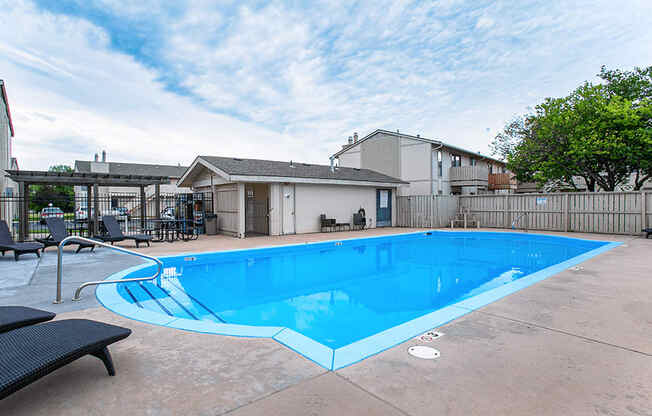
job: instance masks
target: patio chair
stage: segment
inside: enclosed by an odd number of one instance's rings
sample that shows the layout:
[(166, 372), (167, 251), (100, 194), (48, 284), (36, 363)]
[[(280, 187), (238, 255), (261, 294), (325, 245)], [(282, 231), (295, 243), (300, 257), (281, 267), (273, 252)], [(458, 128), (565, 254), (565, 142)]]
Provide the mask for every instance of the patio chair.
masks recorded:
[(646, 237), (645, 237), (646, 239), (649, 238), (650, 235), (652, 235), (652, 228), (645, 228), (647, 229), (643, 229), (642, 232), (646, 233)]
[(6, 251), (13, 251), (16, 262), (21, 254), (33, 253), (40, 257), (40, 252), (38, 251), (44, 249), (44, 245), (38, 242), (25, 242), (17, 243), (14, 241), (8, 226), (4, 220), (0, 220), (0, 251), (4, 257)]
[(106, 242), (110, 242), (112, 244), (115, 242), (123, 241), (127, 239), (134, 240), (137, 248), (138, 248), (140, 243), (145, 243), (149, 246), (152, 239), (151, 235), (140, 234), (132, 235), (124, 235), (119, 224), (114, 216), (103, 216), (102, 221), (107, 232), (107, 234), (99, 237)]
[(365, 228), (366, 224), (366, 220), (365, 213), (363, 209), (360, 209), (358, 212), (353, 214), (353, 223), (354, 229), (357, 229), (362, 230)]
[(33, 308), (18, 306), (0, 306), (0, 334), (18, 328), (52, 320), (56, 315), (53, 313)]
[[(66, 229), (66, 225), (63, 219), (58, 217), (50, 217), (46, 219), (46, 224), (50, 233), (48, 237), (44, 239), (35, 239), (46, 247), (44, 249), (51, 246), (58, 246), (65, 238), (70, 237)], [(80, 242), (71, 242), (67, 244), (78, 245), (76, 252), (77, 253), (84, 248), (90, 248), (93, 252), (96, 245)]]
[(49, 322), (20, 328), (0, 334), (0, 400), (56, 370), (86, 355), (92, 355), (102, 360), (110, 376), (115, 376), (115, 371), (109, 351), (108, 346), (127, 337), (132, 333), (129, 329), (94, 321), (79, 319), (72, 319)]
[(336, 225), (336, 219), (332, 219), (326, 218), (326, 214), (320, 214), (320, 226), (321, 232), (324, 232), (324, 229), (330, 230), (331, 232)]

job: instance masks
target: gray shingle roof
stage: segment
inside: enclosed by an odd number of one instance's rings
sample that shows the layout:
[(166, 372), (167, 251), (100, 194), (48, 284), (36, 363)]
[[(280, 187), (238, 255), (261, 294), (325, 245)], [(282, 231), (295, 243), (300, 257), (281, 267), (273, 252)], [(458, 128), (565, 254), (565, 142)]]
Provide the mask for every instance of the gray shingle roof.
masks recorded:
[[(130, 175), (153, 176), (164, 176), (172, 178), (180, 178), (187, 169), (187, 167), (183, 166), (159, 165), (130, 163), (108, 162), (109, 168), (109, 173), (119, 175)], [(75, 163), (75, 172), (91, 173), (91, 161), (83, 161), (77, 160)]]
[(333, 173), (328, 165), (320, 165), (297, 162), (293, 162), (291, 167), (290, 161), (277, 161), (253, 159), (248, 159), (208, 156), (198, 156), (200, 158), (230, 175), (284, 177), (318, 179), (326, 179), (371, 182), (394, 183), (407, 183), (396, 178), (388, 176), (378, 172), (367, 169), (362, 169), (339, 167)]

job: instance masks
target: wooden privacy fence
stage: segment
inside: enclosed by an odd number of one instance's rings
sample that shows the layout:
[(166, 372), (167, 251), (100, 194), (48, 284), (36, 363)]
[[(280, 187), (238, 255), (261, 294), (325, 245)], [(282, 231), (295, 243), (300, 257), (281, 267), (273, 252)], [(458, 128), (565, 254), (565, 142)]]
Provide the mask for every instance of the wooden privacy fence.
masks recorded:
[(459, 208), (470, 212), (479, 222), (481, 227), (496, 228), (513, 228), (536, 230), (586, 232), (591, 233), (632, 234), (640, 233), (642, 228), (652, 227), (652, 192), (599, 192), (597, 193), (559, 193), (459, 196)]
[(397, 197), (397, 223), (399, 227), (444, 227), (450, 224), (450, 219), (456, 214), (458, 207), (458, 196), (424, 195), (422, 196), (409, 196)]
[(599, 192), (595, 193), (504, 194), (453, 196), (406, 196), (397, 198), (397, 225), (401, 227), (448, 227), (452, 218), (461, 210), (468, 210), (473, 217), (478, 220), (480, 227), (493, 228), (511, 228), (531, 230), (621, 234), (639, 234), (643, 228), (652, 227), (652, 192)]

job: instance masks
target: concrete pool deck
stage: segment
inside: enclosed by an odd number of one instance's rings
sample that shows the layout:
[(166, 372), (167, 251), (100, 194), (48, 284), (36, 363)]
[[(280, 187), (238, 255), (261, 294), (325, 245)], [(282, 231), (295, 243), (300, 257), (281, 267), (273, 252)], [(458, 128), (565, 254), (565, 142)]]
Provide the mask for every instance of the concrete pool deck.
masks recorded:
[[(609, 241), (624, 241), (623, 245), (439, 327), (445, 335), (427, 345), (411, 340), (347, 368), (329, 372), (272, 340), (239, 338), (186, 332), (128, 320), (98, 306), (89, 289), (81, 303), (69, 302), (78, 281), (94, 280), (139, 262), (103, 248), (92, 257), (67, 256), (63, 305), (52, 305), (56, 264), (54, 250), (47, 252), (28, 283), (0, 290), (0, 304), (30, 304), (60, 313), (58, 318), (85, 317), (132, 328), (132, 336), (111, 348), (118, 375), (110, 378), (97, 358), (85, 357), (0, 402), (0, 414), (14, 415), (159, 414), (217, 415), (362, 414), (432, 415), (437, 414), (614, 414), (652, 415), (652, 241), (638, 237), (567, 233), (545, 233)], [(170, 244), (164, 242), (140, 251), (155, 254), (216, 250), (339, 239), (410, 231), (414, 229), (388, 229), (363, 232), (253, 238), (240, 240), (224, 237), (206, 237), (194, 242)], [(433, 361), (415, 359), (407, 354), (407, 347), (419, 344), (432, 346), (441, 351), (441, 358)]]

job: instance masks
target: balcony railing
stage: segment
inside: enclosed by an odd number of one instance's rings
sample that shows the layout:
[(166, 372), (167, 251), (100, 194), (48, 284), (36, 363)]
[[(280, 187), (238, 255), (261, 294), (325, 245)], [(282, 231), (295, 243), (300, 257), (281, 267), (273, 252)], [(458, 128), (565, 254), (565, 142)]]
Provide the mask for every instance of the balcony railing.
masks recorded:
[(451, 167), (449, 171), (449, 179), (452, 186), (485, 186), (487, 185), (489, 173), (487, 168), (476, 166), (461, 166), (457, 167)]
[(490, 173), (488, 176), (488, 186), (490, 190), (507, 189), (516, 189), (517, 181), (513, 178), (511, 174), (507, 173)]

